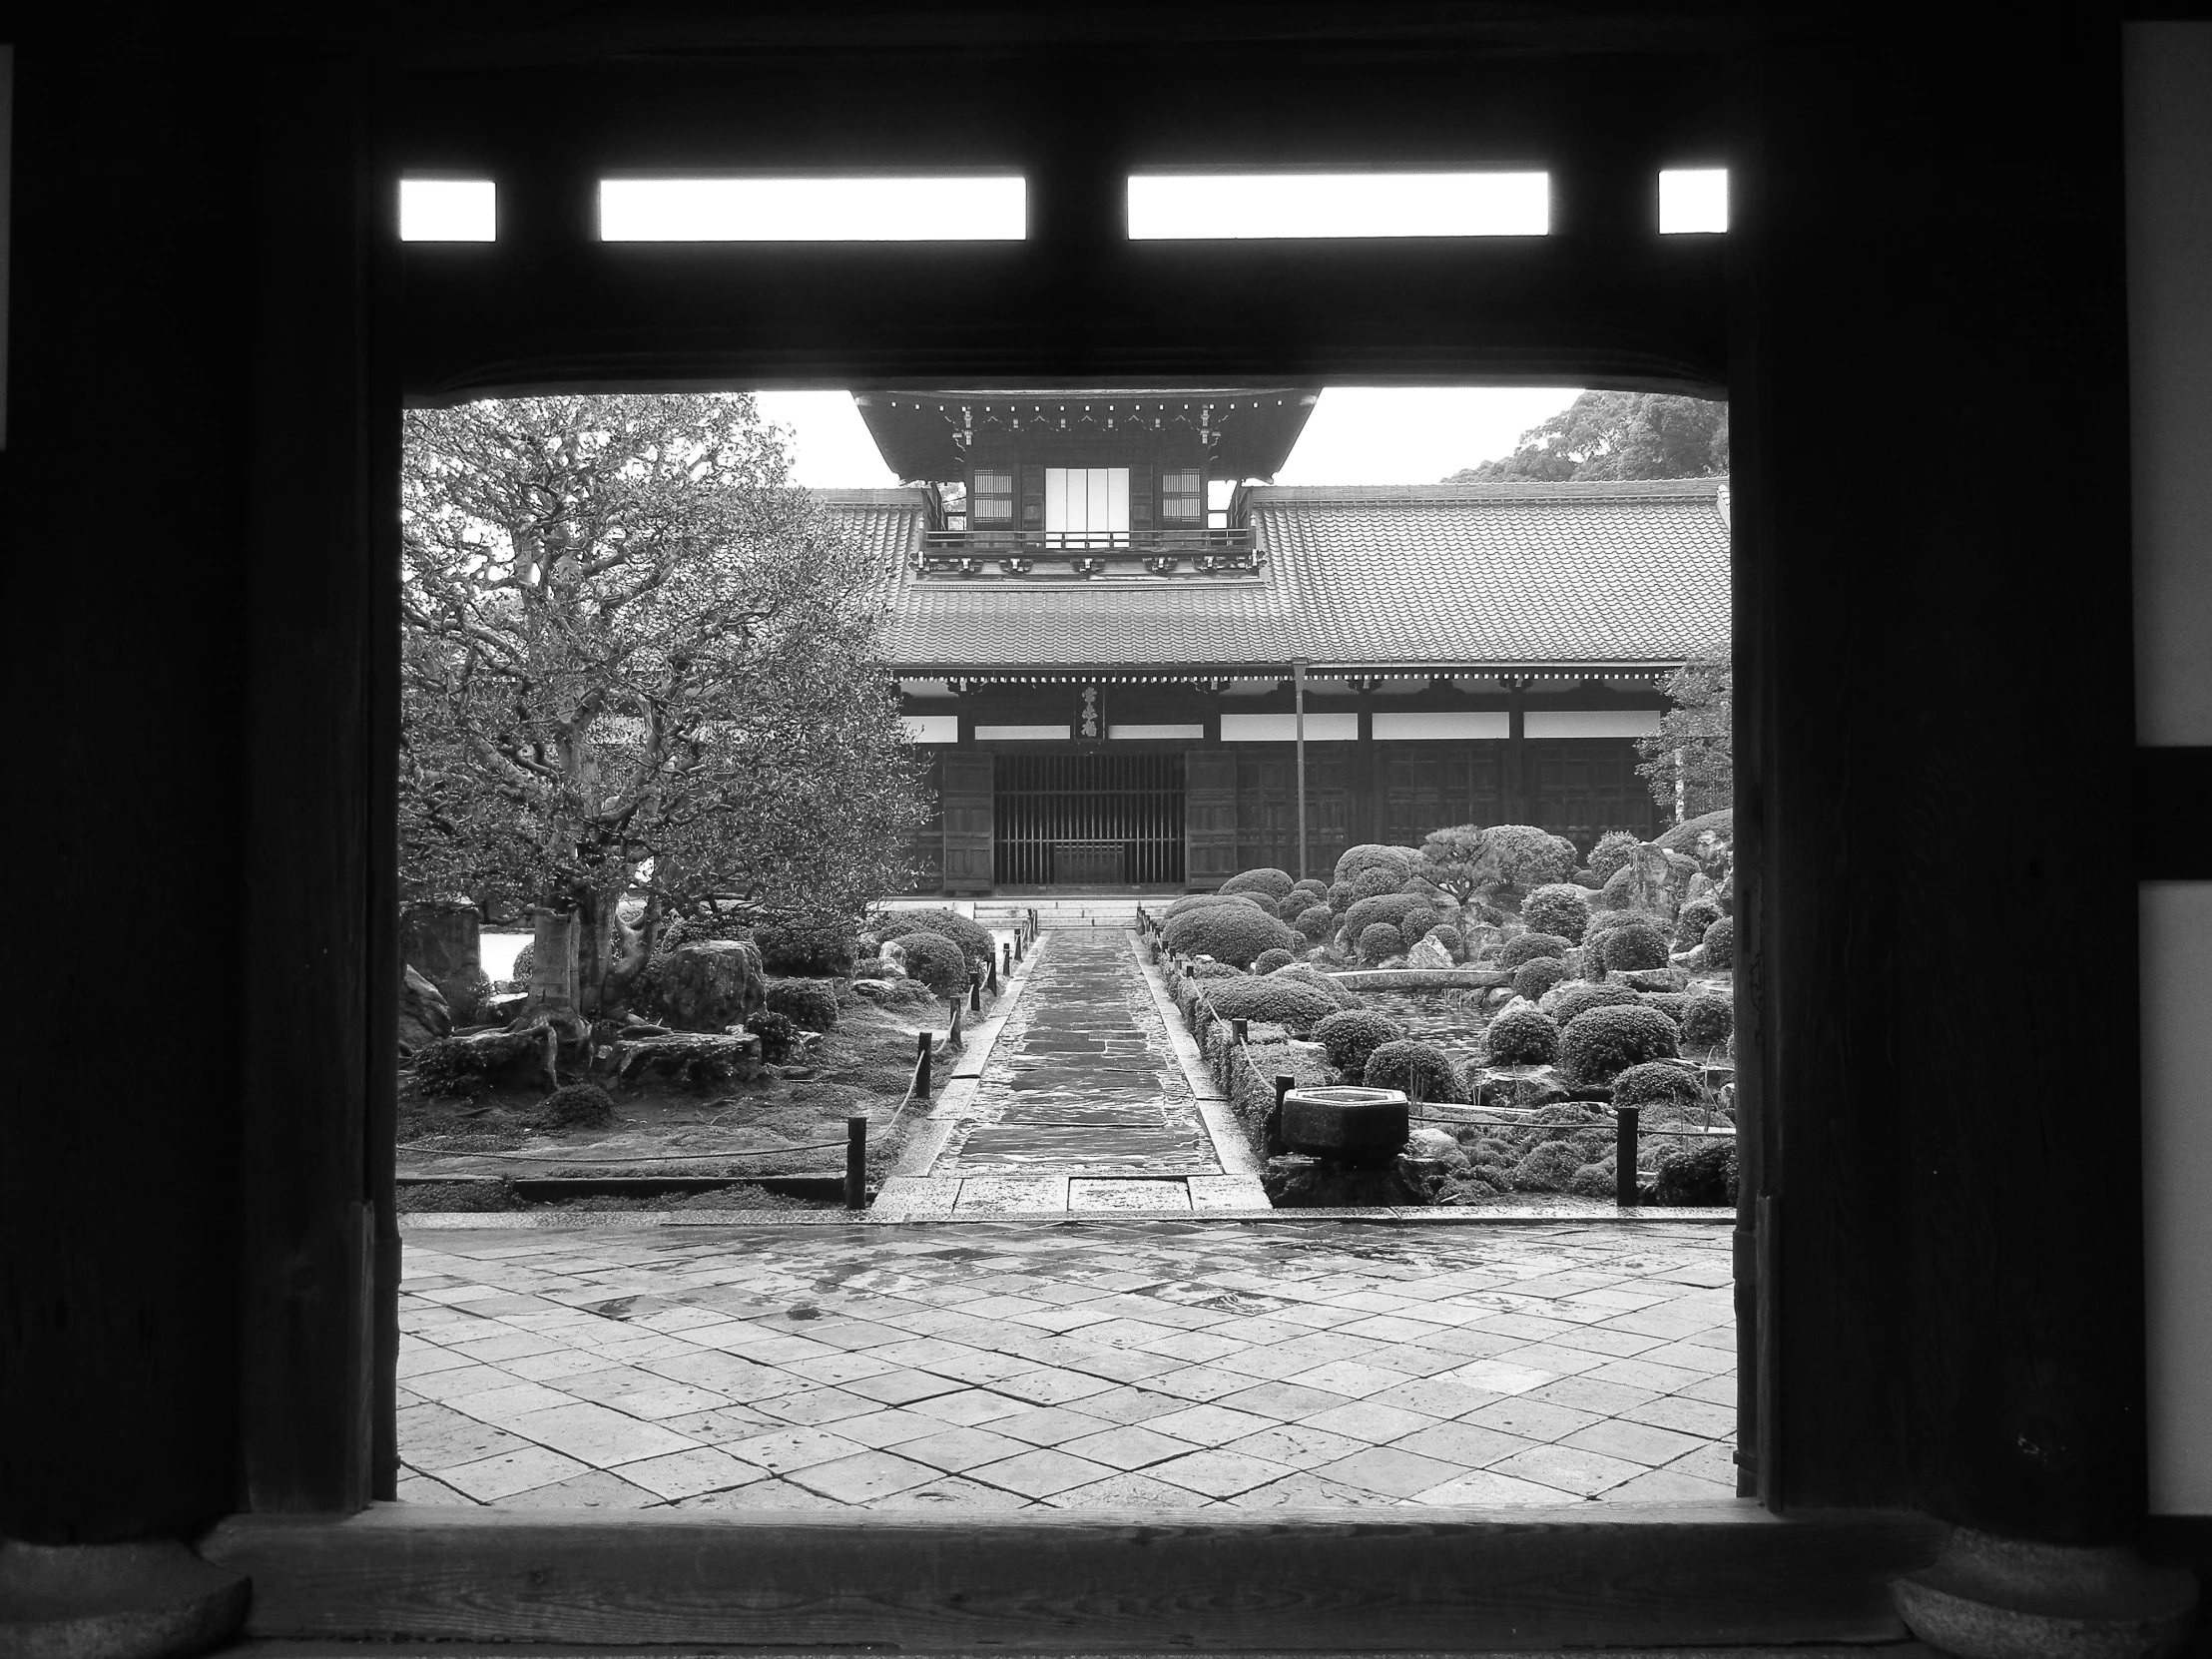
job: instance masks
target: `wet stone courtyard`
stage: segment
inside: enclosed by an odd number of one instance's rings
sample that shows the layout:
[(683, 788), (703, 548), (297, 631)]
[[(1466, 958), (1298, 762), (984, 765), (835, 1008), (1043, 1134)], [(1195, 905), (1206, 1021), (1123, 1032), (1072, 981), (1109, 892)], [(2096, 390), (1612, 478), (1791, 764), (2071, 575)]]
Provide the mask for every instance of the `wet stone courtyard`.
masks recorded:
[(408, 1228), (398, 1421), (402, 1501), (521, 1508), (1139, 1510), (1544, 1505), (1731, 1498), (1734, 1366), (1727, 1229), (1697, 1224), (1584, 1222), (1436, 1228), (1359, 1222), (1057, 1217), (905, 1225)]

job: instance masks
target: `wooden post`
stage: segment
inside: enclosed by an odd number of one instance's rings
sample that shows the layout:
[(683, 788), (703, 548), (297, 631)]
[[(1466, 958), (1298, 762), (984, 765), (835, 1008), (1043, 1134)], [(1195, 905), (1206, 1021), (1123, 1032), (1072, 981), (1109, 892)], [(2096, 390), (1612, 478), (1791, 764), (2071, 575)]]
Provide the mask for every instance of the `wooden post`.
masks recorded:
[(918, 1097), (925, 1099), (931, 1094), (931, 1077), (932, 1045), (930, 1032), (924, 1030), (917, 1032), (917, 1047), (915, 1092)]
[(1229, 1021), (1233, 1045), (1245, 1045), (1248, 1040), (1248, 1021), (1244, 1018), (1234, 1018)]
[(1310, 873), (1308, 825), (1305, 717), (1306, 659), (1293, 662), (1295, 719), (1298, 851), (1297, 878), (1306, 880)]
[(863, 1114), (855, 1114), (846, 1118), (847, 1136), (844, 1178), (844, 1206), (849, 1211), (861, 1211), (866, 1205), (865, 1163), (868, 1118)]
[(1277, 1074), (1274, 1078), (1274, 1103), (1264, 1128), (1264, 1140), (1267, 1153), (1273, 1155), (1284, 1150), (1281, 1127), (1282, 1116), (1287, 1095), (1296, 1086), (1297, 1078), (1291, 1074)]
[(1010, 977), (1012, 972), (1013, 954), (1013, 943), (1001, 941), (1000, 950), (1000, 961), (1002, 976)]
[(1639, 1108), (1632, 1106), (1615, 1107), (1616, 1120), (1616, 1206), (1633, 1209), (1639, 1202), (1637, 1168)]
[(987, 961), (985, 987), (995, 994), (999, 988), (999, 966), (997, 953), (993, 953)]
[(982, 974), (971, 972), (968, 999), (968, 1007), (974, 1011), (980, 1011), (982, 1007), (981, 997), (983, 986)]
[(962, 1028), (965, 1009), (962, 998), (949, 998), (949, 1025), (946, 1045), (949, 1050), (960, 1050), (964, 1045)]

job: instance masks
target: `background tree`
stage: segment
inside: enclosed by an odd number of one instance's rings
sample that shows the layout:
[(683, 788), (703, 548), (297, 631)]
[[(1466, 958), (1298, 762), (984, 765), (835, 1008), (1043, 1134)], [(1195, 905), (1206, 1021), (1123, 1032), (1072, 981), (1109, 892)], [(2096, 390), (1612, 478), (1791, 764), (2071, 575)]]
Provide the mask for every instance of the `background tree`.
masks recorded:
[[(573, 1007), (587, 1015), (614, 1004), (646, 960), (661, 917), (715, 906), (725, 915), (856, 913), (869, 898), (903, 885), (902, 840), (921, 820), (917, 773), (877, 651), (881, 573), (789, 477), (789, 455), (748, 396), (668, 395), (492, 400), (406, 416), (402, 506), (403, 719), (401, 769), (402, 881), (411, 895), (464, 891), (486, 907), (541, 906), (534, 986), (553, 1004), (574, 935)], [(644, 892), (647, 907), (637, 929), (617, 928), (614, 909), (625, 892)]]
[(1661, 716), (1659, 733), (1635, 740), (1642, 759), (1637, 769), (1664, 815), (1692, 818), (1733, 805), (1732, 721), (1732, 659), (1725, 655), (1693, 660), (1672, 675), (1664, 689), (1674, 706)]
[(1561, 412), (1521, 434), (1513, 453), (1460, 470), (1442, 481), (1452, 484), (1520, 480), (1548, 481), (1701, 477), (1725, 474), (1729, 469), (1729, 411), (1727, 403), (1666, 394), (1586, 390)]

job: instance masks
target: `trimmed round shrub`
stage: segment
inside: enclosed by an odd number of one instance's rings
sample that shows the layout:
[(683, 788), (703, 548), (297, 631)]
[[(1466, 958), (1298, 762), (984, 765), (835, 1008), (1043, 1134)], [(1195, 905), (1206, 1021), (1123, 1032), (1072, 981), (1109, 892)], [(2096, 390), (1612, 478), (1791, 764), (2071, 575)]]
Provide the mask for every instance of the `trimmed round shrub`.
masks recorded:
[(1335, 978), (1310, 963), (1300, 962), (1276, 971), (1267, 977), (1278, 979), (1294, 979), (1312, 986), (1333, 997), (1340, 1009), (1358, 1009), (1367, 1007), (1366, 1000), (1357, 993), (1343, 987)]
[(1733, 1140), (1716, 1140), (1662, 1155), (1657, 1171), (1656, 1198), (1660, 1205), (1732, 1207), (1737, 1201), (1738, 1175), (1737, 1151)]
[(1367, 870), (1354, 878), (1350, 885), (1355, 901), (1399, 892), (1401, 884), (1399, 879), (1391, 870), (1377, 868)]
[(614, 1124), (616, 1113), (615, 1104), (604, 1088), (594, 1083), (582, 1082), (559, 1087), (540, 1104), (539, 1113), (542, 1121), (550, 1127), (606, 1127)]
[(1549, 1012), (1562, 1028), (1585, 1012), (1604, 1006), (1641, 1006), (1638, 994), (1624, 985), (1609, 983), (1568, 983), (1554, 989)]
[(1505, 887), (1527, 893), (1541, 886), (1564, 881), (1581, 861), (1575, 843), (1530, 825), (1507, 825), (1488, 828), (1482, 835), (1483, 856), (1502, 874)]
[(1693, 995), (1686, 1000), (1680, 1024), (1682, 1044), (1689, 1049), (1711, 1049), (1729, 1041), (1733, 1034), (1733, 1002), (1729, 999), (1707, 995)]
[(1336, 927), (1336, 914), (1325, 904), (1310, 906), (1298, 915), (1294, 924), (1297, 930), (1304, 938), (1317, 944), (1325, 940)]
[(1615, 1106), (1632, 1106), (1641, 1109), (1666, 1108), (1679, 1112), (1695, 1109), (1703, 1102), (1703, 1091), (1696, 1076), (1678, 1066), (1660, 1062), (1644, 1062), (1629, 1066), (1615, 1077), (1612, 1084), (1612, 1101)]
[(1560, 935), (1530, 931), (1507, 940), (1498, 958), (1498, 967), (1508, 970), (1516, 969), (1525, 963), (1541, 957), (1560, 958), (1573, 946), (1570, 941)]
[(1599, 910), (1592, 914), (1583, 939), (1584, 946), (1593, 946), (1602, 935), (1620, 927), (1637, 926), (1657, 927), (1659, 923), (1651, 913), (1638, 910)]
[(1733, 808), (1723, 809), (1694, 818), (1670, 829), (1656, 838), (1654, 844), (1670, 851), (1694, 852), (1701, 835), (1709, 830), (1725, 839), (1733, 839)]
[(1715, 969), (1734, 968), (1734, 917), (1724, 915), (1712, 924), (1705, 933), (1702, 945), (1707, 966)]
[[(773, 1010), (764, 1010), (747, 1021), (747, 1029), (761, 1040), (762, 1058), (768, 1064), (781, 1064), (789, 1060), (798, 1044), (799, 1025), (787, 1015)], [(938, 939), (955, 957), (958, 951), (946, 941)]]
[(1207, 955), (1245, 969), (1263, 952), (1273, 948), (1294, 949), (1301, 941), (1301, 935), (1253, 903), (1234, 898), (1172, 915), (1163, 928), (1162, 939), (1169, 950), (1184, 954)]
[(1210, 958), (1202, 958), (1192, 963), (1188, 971), (1191, 977), (1206, 981), (1242, 978), (1246, 976), (1242, 970), (1229, 963)]
[(784, 978), (770, 982), (766, 992), (766, 1007), (790, 1017), (800, 1027), (819, 1032), (828, 1032), (835, 1026), (837, 1018), (837, 1002), (834, 987), (825, 980), (814, 978)]
[(1265, 951), (1255, 958), (1252, 971), (1256, 974), (1263, 975), (1273, 973), (1276, 969), (1289, 965), (1297, 959), (1291, 949), (1276, 947)]
[(1569, 1196), (1603, 1200), (1616, 1197), (1616, 1163), (1611, 1159), (1581, 1165), (1569, 1179), (1564, 1189)]
[(1170, 919), (1193, 910), (1228, 903), (1236, 903), (1269, 909), (1272, 914), (1272, 907), (1264, 903), (1263, 894), (1231, 894), (1219, 892), (1202, 892), (1188, 894), (1173, 901), (1163, 913), (1163, 919)]
[(1425, 903), (1416, 901), (1415, 905), (1398, 918), (1394, 923), (1408, 946), (1414, 941), (1424, 936), (1439, 923), (1440, 919), (1434, 910)]
[(1523, 1003), (1507, 1007), (1491, 1020), (1484, 1033), (1485, 1052), (1491, 1064), (1539, 1064), (1551, 1062), (1558, 1054), (1559, 1028), (1554, 1018), (1531, 1005)]
[(1565, 1142), (1551, 1141), (1536, 1146), (1510, 1171), (1509, 1184), (1516, 1191), (1565, 1191), (1583, 1166), (1579, 1153)]
[(1359, 931), (1357, 950), (1362, 961), (1372, 965), (1401, 953), (1404, 947), (1403, 937), (1398, 928), (1387, 921), (1376, 921)]
[(1631, 971), (1667, 966), (1669, 948), (1656, 927), (1631, 925), (1612, 928), (1602, 933), (1592, 947), (1601, 966), (1610, 971)]
[(1559, 957), (1536, 957), (1522, 964), (1515, 972), (1512, 983), (1516, 994), (1533, 1003), (1566, 976), (1565, 965)]
[(1368, 870), (1382, 869), (1391, 871), (1393, 889), (1409, 873), (1414, 855), (1408, 849), (1380, 843), (1362, 843), (1348, 848), (1340, 857), (1333, 872), (1336, 883), (1351, 883)]
[(1461, 1096), (1457, 1075), (1449, 1055), (1435, 1044), (1413, 1039), (1390, 1040), (1375, 1049), (1368, 1059), (1363, 1078), (1364, 1085), (1371, 1088), (1397, 1089), (1414, 1098), (1429, 1102), (1458, 1102)]
[(510, 969), (510, 982), (527, 989), (534, 969), (534, 940), (523, 945), (513, 959)]
[(1351, 884), (1347, 882), (1332, 884), (1328, 894), (1328, 903), (1335, 913), (1344, 914), (1355, 900)]
[(1610, 876), (1626, 864), (1640, 842), (1634, 834), (1623, 830), (1609, 830), (1599, 837), (1589, 856), (1588, 867), (1591, 878), (1588, 884), (1594, 887), (1602, 887)]
[(1380, 921), (1398, 926), (1409, 916), (1425, 907), (1415, 896), (1397, 892), (1392, 892), (1359, 899), (1345, 914), (1343, 924), (1344, 936), (1348, 942), (1355, 941), (1368, 926)]
[(1702, 943), (1705, 931), (1723, 915), (1718, 903), (1710, 897), (1699, 897), (1684, 905), (1679, 913), (1673, 940), (1673, 948), (1679, 951), (1692, 950)]
[(1425, 936), (1436, 941), (1450, 954), (1454, 962), (1463, 962), (1466, 956), (1466, 947), (1463, 934), (1457, 927), (1449, 923), (1439, 923), (1427, 930)]
[(1594, 1007), (1563, 1023), (1560, 1039), (1560, 1063), (1571, 1079), (1585, 1085), (1607, 1084), (1626, 1068), (1651, 1060), (1675, 1057), (1678, 1052), (1676, 1026), (1665, 1014), (1642, 1005)]
[[(849, 974), (855, 959), (853, 926), (847, 921), (806, 917), (780, 917), (762, 920), (753, 931), (765, 971), (786, 975), (813, 977), (841, 977)], [(947, 917), (974, 929), (975, 924), (946, 911)], [(985, 958), (990, 953), (987, 934), (982, 947)]]
[(1364, 1076), (1371, 1054), (1385, 1044), (1403, 1040), (1407, 1033), (1401, 1025), (1385, 1016), (1369, 1010), (1344, 1010), (1329, 1015), (1312, 1027), (1312, 1039), (1323, 1044), (1333, 1064), (1347, 1076)]
[(1284, 1026), (1295, 1035), (1303, 1035), (1340, 1011), (1334, 997), (1299, 980), (1279, 976), (1257, 977), (1241, 976), (1234, 980), (1207, 984), (1207, 997), (1221, 1018), (1273, 1022)]
[(1590, 918), (1588, 902), (1581, 888), (1561, 881), (1537, 887), (1523, 900), (1520, 911), (1523, 922), (1534, 932), (1557, 935), (1570, 944), (1581, 943)]
[(897, 940), (905, 955), (908, 976), (925, 987), (942, 1001), (965, 996), (969, 983), (969, 965), (966, 956), (949, 938), (930, 930), (915, 930), (900, 935)]
[(1638, 991), (1638, 999), (1644, 1005), (1658, 1009), (1674, 1021), (1679, 1029), (1686, 1010), (1687, 996), (1679, 992), (1662, 992)]
[(1307, 877), (1295, 882), (1291, 890), (1295, 892), (1310, 892), (1316, 896), (1317, 901), (1326, 902), (1330, 889), (1331, 883), (1316, 877)]
[(1242, 871), (1228, 878), (1217, 891), (1228, 895), (1251, 892), (1278, 903), (1293, 889), (1294, 879), (1288, 871), (1272, 867), (1263, 867)]
[(926, 908), (888, 912), (875, 920), (872, 929), (878, 940), (902, 939), (915, 931), (926, 931), (951, 941), (968, 960), (979, 966), (987, 966), (995, 952), (995, 944), (988, 930), (970, 918), (948, 909)]

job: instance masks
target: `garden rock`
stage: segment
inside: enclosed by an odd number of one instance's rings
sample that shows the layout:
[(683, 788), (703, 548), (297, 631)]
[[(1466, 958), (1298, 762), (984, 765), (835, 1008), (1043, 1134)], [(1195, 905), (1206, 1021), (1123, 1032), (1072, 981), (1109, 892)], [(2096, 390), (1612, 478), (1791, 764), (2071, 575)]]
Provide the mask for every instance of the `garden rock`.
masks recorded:
[(404, 966), (398, 1014), (398, 1037), (402, 1052), (410, 1053), (451, 1034), (454, 1024), (446, 1002), (438, 987), (412, 966)]
[(1495, 1108), (1530, 1109), (1564, 1102), (1570, 1098), (1571, 1088), (1562, 1074), (1553, 1066), (1516, 1066), (1485, 1069), (1477, 1079), (1470, 1079), (1469, 1092), (1480, 1106)]
[(623, 1083), (635, 1085), (649, 1075), (677, 1079), (697, 1089), (738, 1081), (756, 1081), (763, 1073), (760, 1038), (750, 1034), (682, 1032), (674, 1035), (624, 1041), (615, 1054), (615, 1072)]
[(1425, 969), (1449, 969), (1455, 965), (1448, 949), (1440, 942), (1432, 937), (1422, 936), (1406, 952), (1405, 965), (1410, 968)]
[(1676, 965), (1665, 968), (1630, 970), (1623, 975), (1623, 982), (1628, 988), (1639, 991), (1660, 992), (1678, 992), (1687, 989), (1690, 976), (1686, 970)]
[(402, 960), (436, 986), (455, 1022), (468, 1023), (476, 1018), (491, 984), (481, 967), (479, 910), (471, 903), (447, 901), (429, 901), (406, 906), (401, 912), (400, 935)]
[(660, 999), (669, 1023), (682, 1032), (718, 1032), (731, 1025), (743, 1023), (765, 1007), (766, 988), (759, 951), (751, 941), (705, 940), (681, 945), (666, 958), (660, 970)]
[(557, 1071), (561, 1036), (551, 1025), (540, 1022), (515, 1031), (496, 1030), (442, 1039), (426, 1045), (416, 1056), (416, 1078), (426, 1093), (467, 1093), (479, 1087), (507, 1085), (542, 1087), (550, 1091), (560, 1086)]

